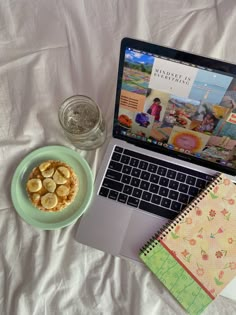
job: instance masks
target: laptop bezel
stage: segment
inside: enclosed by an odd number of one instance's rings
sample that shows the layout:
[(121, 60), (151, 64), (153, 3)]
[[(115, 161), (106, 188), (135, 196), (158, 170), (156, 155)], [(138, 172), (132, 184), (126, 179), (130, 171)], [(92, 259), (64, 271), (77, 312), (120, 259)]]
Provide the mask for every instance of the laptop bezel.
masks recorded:
[(167, 47), (131, 38), (126, 37), (121, 40), (117, 84), (115, 103), (115, 107), (113, 125), (113, 137), (127, 142), (142, 148), (167, 155), (181, 160), (186, 161), (221, 172), (236, 176), (236, 168), (235, 170), (229, 167), (205, 160), (179, 152), (167, 149), (166, 148), (142, 141), (123, 135), (116, 133), (116, 128), (118, 120), (118, 115), (123, 73), (126, 48), (129, 48), (147, 52), (168, 58), (178, 60), (190, 64), (194, 64), (200, 67), (207, 68), (214, 70), (219, 71), (223, 74), (231, 75), (236, 78), (236, 65), (220, 60), (210, 58), (194, 54), (188, 52)]

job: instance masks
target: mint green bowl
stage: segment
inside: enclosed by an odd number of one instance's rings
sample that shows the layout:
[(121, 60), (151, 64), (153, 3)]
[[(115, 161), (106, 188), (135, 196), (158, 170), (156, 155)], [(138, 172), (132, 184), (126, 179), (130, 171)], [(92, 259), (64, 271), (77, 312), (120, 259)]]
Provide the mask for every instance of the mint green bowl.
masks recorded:
[[(69, 148), (62, 146), (47, 146), (36, 150), (27, 155), (20, 163), (16, 169), (11, 182), (11, 196), (14, 207), (20, 216), (28, 223), (38, 228), (46, 230), (52, 230), (62, 228), (75, 222), (84, 212), (88, 207), (91, 201), (93, 193), (93, 174), (87, 162), (76, 152)], [(72, 167), (78, 178), (79, 182), (79, 189), (75, 199), (70, 205), (61, 211), (57, 212), (45, 212), (40, 210), (33, 206), (28, 198), (26, 190), (26, 183), (29, 175), (33, 168), (46, 160), (60, 160)]]

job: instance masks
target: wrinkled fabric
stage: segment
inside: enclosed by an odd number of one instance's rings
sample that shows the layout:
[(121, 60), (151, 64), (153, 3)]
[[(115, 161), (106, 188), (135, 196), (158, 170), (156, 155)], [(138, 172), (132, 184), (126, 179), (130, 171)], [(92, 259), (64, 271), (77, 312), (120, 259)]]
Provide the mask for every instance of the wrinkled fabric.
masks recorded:
[[(88, 95), (100, 105), (107, 123), (107, 139), (103, 147), (95, 151), (87, 152), (77, 150), (89, 163), (94, 174), (96, 174), (111, 134), (114, 108), (117, 72), (120, 42), (123, 37), (131, 37), (235, 63), (236, 42), (235, 38), (236, 10), (235, 0), (148, 0), (69, 0), (1, 0), (0, 6), (0, 193), (0, 314), (44, 315), (61, 314), (116, 314), (129, 315), (184, 314), (183, 310), (161, 283), (142, 265), (112, 256), (75, 242), (75, 234), (79, 221), (64, 229), (53, 231), (42, 231), (27, 224), (19, 217), (14, 209), (10, 195), (11, 179), (18, 164), (28, 153), (37, 148), (52, 144), (63, 145), (73, 148), (64, 137), (58, 122), (57, 113), (58, 107), (64, 99), (75, 94)], [(236, 302), (220, 296), (208, 308), (204, 314), (236, 314)]]

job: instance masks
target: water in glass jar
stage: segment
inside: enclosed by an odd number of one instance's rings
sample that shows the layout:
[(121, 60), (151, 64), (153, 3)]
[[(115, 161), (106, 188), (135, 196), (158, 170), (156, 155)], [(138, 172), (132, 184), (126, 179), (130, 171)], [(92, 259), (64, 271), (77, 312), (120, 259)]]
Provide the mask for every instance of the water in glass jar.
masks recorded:
[(69, 109), (65, 114), (65, 118), (64, 118), (66, 129), (67, 127), (70, 132), (81, 134), (89, 132), (90, 130), (94, 128), (99, 121), (99, 112), (92, 106), (88, 104), (81, 104), (73, 108)]
[(78, 95), (77, 96), (73, 96), (68, 99), (64, 101), (59, 110), (59, 120), (64, 130), (65, 134), (70, 141), (77, 147), (81, 149), (89, 150), (94, 149), (100, 146), (104, 143), (106, 136), (106, 128), (104, 119), (102, 115), (101, 111), (96, 103), (90, 98), (86, 96)]

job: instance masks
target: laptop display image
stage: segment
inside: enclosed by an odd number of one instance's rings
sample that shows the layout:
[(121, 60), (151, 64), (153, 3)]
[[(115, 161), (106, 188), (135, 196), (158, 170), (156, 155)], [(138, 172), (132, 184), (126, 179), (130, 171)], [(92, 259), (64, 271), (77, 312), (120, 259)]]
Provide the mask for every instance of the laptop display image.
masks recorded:
[(236, 80), (231, 74), (221, 70), (217, 70), (154, 54), (127, 47), (125, 51), (123, 72), (119, 104), (117, 108), (117, 117), (114, 134), (122, 135), (171, 150), (193, 156), (193, 157), (220, 165), (235, 169), (236, 163)]
[(114, 115), (113, 136), (109, 144), (96, 179), (93, 202), (82, 218), (76, 236), (79, 242), (118, 256), (139, 261), (138, 254), (143, 242), (148, 239), (168, 221), (174, 219), (182, 209), (198, 195), (214, 177), (219, 172), (227, 173), (233, 181), (236, 173), (236, 69), (235, 65), (148, 43), (125, 37), (121, 44)]

